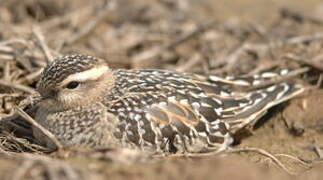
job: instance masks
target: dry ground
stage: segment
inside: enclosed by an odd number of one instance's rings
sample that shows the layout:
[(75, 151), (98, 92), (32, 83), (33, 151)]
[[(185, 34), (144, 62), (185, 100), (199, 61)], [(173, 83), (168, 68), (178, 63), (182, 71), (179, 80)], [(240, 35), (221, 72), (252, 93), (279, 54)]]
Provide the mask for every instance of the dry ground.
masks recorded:
[[(239, 0), (135, 0), (98, 1), (38, 0), (9, 0), (0, 2), (0, 124), (0, 179), (143, 179), (303, 179), (320, 179), (323, 175), (322, 153), (323, 143), (323, 92), (321, 88), (323, 65), (323, 3), (318, 0), (301, 1), (285, 0)], [(305, 68), (307, 72), (293, 80), (304, 85), (310, 90), (300, 96), (273, 109), (252, 128), (243, 133), (243, 138), (235, 144), (234, 149), (250, 147), (248, 152), (236, 152), (218, 156), (196, 157), (169, 157), (154, 159), (148, 155), (122, 150), (82, 150), (73, 148), (49, 153), (46, 148), (37, 144), (30, 131), (30, 125), (20, 118), (13, 116), (15, 106), (29, 101), (24, 99), (35, 92), (34, 88), (42, 68), (55, 57), (62, 54), (80, 52), (106, 59), (113, 68), (160, 68), (199, 73), (209, 73), (223, 75), (255, 74), (263, 71), (287, 68), (295, 70)], [(265, 155), (262, 150), (271, 153)]]

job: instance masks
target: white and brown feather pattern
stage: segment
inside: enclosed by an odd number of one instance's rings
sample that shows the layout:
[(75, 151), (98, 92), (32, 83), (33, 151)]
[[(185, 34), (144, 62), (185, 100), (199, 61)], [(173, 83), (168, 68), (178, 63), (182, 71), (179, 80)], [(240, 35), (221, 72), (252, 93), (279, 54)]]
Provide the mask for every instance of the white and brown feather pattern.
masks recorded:
[[(153, 146), (158, 149), (168, 148), (171, 151), (177, 151), (180, 145), (183, 150), (194, 144), (195, 139), (205, 141), (205, 146), (211, 146), (216, 143), (224, 143), (224, 136), (228, 134), (227, 125), (220, 121), (220, 112), (214, 108), (220, 108), (221, 104), (206, 95), (203, 90), (187, 77), (178, 74), (165, 71), (153, 71), (149, 70), (137, 71), (132, 71), (120, 70), (115, 72), (117, 79), (117, 87), (123, 96), (110, 107), (110, 111), (116, 114), (121, 122), (118, 131), (124, 133), (117, 133), (119, 137), (141, 146)], [(183, 144), (179, 145), (174, 142), (180, 142)]]
[(181, 74), (173, 72), (158, 70), (118, 70), (114, 72), (116, 79), (116, 92), (119, 92), (120, 98), (112, 100), (114, 104), (110, 106), (109, 111), (115, 114), (118, 118), (120, 123), (116, 134), (119, 138), (144, 148), (154, 148), (163, 151), (166, 149), (172, 152), (177, 151), (186, 151), (192, 149), (197, 140), (205, 145), (199, 147), (199, 151), (218, 146), (226, 143), (230, 143), (231, 130), (241, 128), (258, 117), (257, 115), (276, 104), (285, 96), (294, 94), (297, 90), (293, 85), (282, 83), (265, 89), (243, 94), (230, 91), (208, 81), (204, 81), (189, 74)]
[(45, 68), (43, 72), (42, 73), (41, 78), (38, 84), (38, 88), (47, 88), (52, 87), (56, 85), (60, 82), (62, 81), (70, 75), (90, 69), (94, 67), (98, 64), (100, 60), (92, 56), (80, 55), (76, 54), (74, 55), (66, 56), (62, 56), (55, 59), (47, 66)]
[(201, 76), (199, 77), (211, 83), (215, 83), (220, 86), (223, 85), (246, 86), (254, 86), (266, 81), (274, 78), (284, 76), (286, 75), (291, 71), (287, 69), (283, 69), (277, 72), (265, 72), (258, 74), (252, 75), (232, 76), (228, 76), (222, 77), (213, 75), (202, 77)]
[(124, 147), (138, 148), (162, 153), (173, 152), (197, 152), (213, 150), (222, 150), (228, 147), (233, 141), (233, 136), (236, 131), (255, 121), (260, 117), (271, 107), (288, 99), (302, 92), (303, 88), (293, 84), (281, 83), (249, 92), (236, 91), (232, 86), (249, 87), (256, 85), (271, 78), (288, 74), (288, 71), (284, 70), (278, 73), (264, 73), (252, 76), (232, 77), (205, 76), (161, 70), (111, 70), (103, 60), (85, 55), (68, 55), (58, 58), (47, 66), (42, 74), (37, 88), (43, 99), (42, 104), (36, 114), (36, 120), (51, 131), (65, 145), (76, 145), (95, 146)]

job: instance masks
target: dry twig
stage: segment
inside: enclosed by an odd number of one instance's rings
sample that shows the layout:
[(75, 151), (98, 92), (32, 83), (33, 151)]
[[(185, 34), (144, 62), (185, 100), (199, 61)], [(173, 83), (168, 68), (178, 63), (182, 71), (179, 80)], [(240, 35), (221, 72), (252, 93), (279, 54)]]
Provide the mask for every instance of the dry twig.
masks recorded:
[[(270, 159), (282, 169), (289, 174), (295, 174), (295, 173), (290, 171), (285, 165), (272, 154), (268, 152), (263, 149), (251, 147), (245, 147), (241, 148), (238, 148), (230, 149), (218, 152), (197, 153), (192, 153), (178, 154), (166, 155), (166, 157), (172, 157), (176, 158), (181, 157), (193, 157), (191, 158), (198, 157), (206, 157), (216, 155), (224, 154), (241, 153), (243, 152), (250, 153), (250, 152), (257, 153)], [(165, 157), (165, 155), (161, 156), (160, 155), (156, 156), (153, 157)]]
[(45, 42), (45, 39), (42, 32), (41, 31), (40, 27), (36, 26), (34, 26), (33, 29), (33, 33), (35, 36), (46, 58), (47, 62), (47, 63), (52, 61), (53, 59), (53, 57), (51, 53), (49, 48)]
[(21, 109), (18, 107), (15, 108), (15, 109), (17, 113), (33, 126), (40, 130), (43, 134), (47, 136), (53, 143), (54, 144), (55, 144), (58, 150), (62, 149), (63, 147), (62, 145), (52, 133), (43, 127), (32, 118), (26, 113)]
[(17, 80), (17, 83), (32, 82), (39, 77), (44, 68), (40, 68), (34, 72), (31, 73), (27, 75), (23, 78)]
[(72, 34), (72, 36), (68, 37), (68, 38), (63, 44), (63, 46), (66, 46), (74, 43), (80, 39), (81, 39), (87, 35), (94, 30), (96, 26), (100, 23), (107, 14), (110, 7), (110, 4), (107, 0), (105, 3), (105, 6), (94, 15), (94, 17), (85, 24), (80, 27), (78, 32)]
[(314, 150), (320, 159), (322, 159), (323, 157), (323, 153), (319, 146), (315, 145), (314, 146)]
[(187, 41), (196, 37), (202, 34), (203, 33), (216, 25), (216, 23), (217, 22), (213, 21), (209, 23), (208, 23), (197, 28), (191, 32), (182, 36), (167, 44), (161, 47), (150, 49), (148, 50), (149, 52), (145, 51), (136, 55), (133, 59), (134, 62), (140, 64), (144, 63), (146, 61), (156, 61), (160, 55), (164, 52), (168, 50), (173, 49)]
[(305, 162), (305, 161), (300, 159), (300, 158), (290, 155), (286, 154), (275, 154), (275, 156), (281, 156), (286, 157), (292, 159), (296, 161), (302, 165), (304, 165), (302, 166), (306, 168), (309, 169), (313, 166), (309, 163)]
[(189, 70), (193, 67), (203, 62), (203, 60), (200, 54), (196, 54), (192, 56), (187, 62), (183, 63), (183, 65), (177, 67), (175, 70), (179, 72), (184, 72)]
[(247, 147), (243, 148), (231, 149), (223, 153), (234, 153), (249, 152), (253, 152), (264, 156), (267, 157), (272, 160), (272, 161), (286, 172), (289, 174), (295, 175), (295, 173), (290, 171), (285, 165), (272, 154), (268, 152), (263, 149), (251, 147)]
[(30, 94), (34, 94), (37, 92), (34, 89), (27, 86), (21, 84), (17, 84), (9, 82), (7, 82), (3, 80), (0, 79), (0, 85), (5, 86), (11, 88), (12, 88), (23, 91), (24, 92), (26, 92)]
[(280, 11), (281, 16), (285, 18), (289, 18), (294, 20), (298, 22), (302, 22), (307, 21), (315, 24), (322, 25), (323, 25), (323, 21), (320, 19), (304, 15), (299, 12), (294, 11), (290, 9), (284, 8), (283, 7)]
[(244, 53), (248, 51), (255, 52), (259, 54), (265, 54), (270, 50), (274, 49), (275, 48), (279, 48), (285, 45), (290, 45), (304, 43), (315, 41), (323, 39), (323, 32), (320, 32), (309, 35), (297, 36), (285, 40), (275, 41), (267, 43), (244, 43), (238, 48), (230, 54), (227, 57), (225, 62), (226, 66), (227, 67), (223, 68), (230, 71), (238, 61)]
[(316, 84), (316, 87), (317, 89), (321, 87), (323, 80), (323, 73), (320, 73), (319, 78)]

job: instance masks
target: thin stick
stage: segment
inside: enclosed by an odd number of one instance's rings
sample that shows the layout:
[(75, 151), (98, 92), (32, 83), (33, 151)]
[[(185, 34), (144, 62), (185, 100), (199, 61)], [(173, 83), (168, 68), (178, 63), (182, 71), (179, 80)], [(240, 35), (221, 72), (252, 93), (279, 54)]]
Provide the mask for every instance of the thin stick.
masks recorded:
[(41, 48), (41, 49), (45, 55), (47, 62), (49, 62), (53, 61), (53, 57), (48, 46), (46, 45), (45, 40), (45, 39), (42, 32), (41, 31), (40, 27), (36, 26), (34, 26), (33, 29), (33, 33), (35, 36), (37, 40), (38, 41)]
[(323, 21), (320, 19), (313, 17), (307, 16), (303, 14), (302, 14), (299, 12), (294, 11), (289, 9), (283, 8), (280, 12), (281, 16), (285, 18), (289, 18), (296, 21), (300, 22), (307, 21), (314, 24), (323, 25)]
[(172, 49), (185, 42), (193, 38), (198, 36), (211, 28), (215, 27), (216, 23), (216, 21), (211, 21), (213, 22), (210, 22), (197, 28), (197, 29), (179, 38), (168, 44), (163, 48), (165, 49)]
[(319, 40), (323, 39), (323, 33), (321, 32), (317, 32), (319, 33), (310, 34), (312, 35), (297, 36), (286, 40), (285, 43), (283, 40), (283, 43), (288, 44), (297, 44), (302, 43), (309, 42), (317, 40)]
[(23, 83), (27, 81), (27, 82), (31, 82), (40, 76), (40, 75), (44, 68), (39, 68), (39, 69), (27, 75), (23, 78), (17, 80), (16, 82), (19, 83)]
[(320, 159), (322, 159), (323, 155), (322, 151), (321, 151), (320, 147), (319, 147), (316, 145), (314, 145), (314, 151), (316, 152)]
[(69, 45), (74, 43), (80, 39), (84, 37), (95, 29), (95, 28), (103, 19), (107, 14), (108, 10), (110, 7), (110, 3), (106, 2), (105, 1), (105, 6), (96, 14), (95, 14), (93, 19), (89, 20), (87, 24), (83, 25), (78, 32), (75, 33), (71, 36), (64, 42), (63, 46)]
[[(320, 32), (312, 34), (311, 35), (297, 36), (284, 40), (275, 41), (267, 43), (244, 43), (238, 48), (234, 51), (226, 58), (226, 62), (224, 62), (226, 65), (225, 69), (232, 69), (233, 66), (240, 58), (246, 51), (255, 51), (261, 54), (265, 54), (268, 51), (272, 49), (281, 47), (285, 45), (289, 45), (298, 44), (302, 43), (315, 41), (323, 39), (323, 32)], [(308, 64), (311, 62), (307, 62)]]
[(5, 81), (9, 81), (10, 79), (10, 70), (11, 70), (10, 66), (10, 62), (8, 60), (7, 62), (6, 60), (5, 65), (3, 72), (3, 78)]
[[(291, 172), (285, 165), (272, 154), (264, 150), (259, 148), (249, 147), (246, 147), (242, 148), (230, 149), (218, 152), (197, 153), (176, 154), (174, 154), (165, 157), (204, 157), (205, 157), (213, 155), (228, 154), (246, 152), (252, 152), (257, 153), (266, 157), (267, 157), (272, 160), (272, 161), (286, 172), (293, 175), (296, 173)], [(161, 155), (157, 155), (153, 157), (164, 157), (166, 156)]]
[(0, 85), (16, 89), (32, 94), (36, 93), (36, 91), (34, 89), (24, 85), (20, 84), (16, 84), (9, 82), (3, 81), (5, 80), (0, 80)]
[[(139, 64), (140, 64), (147, 61), (154, 61), (164, 52), (168, 50), (173, 49), (187, 41), (196, 37), (200, 35), (208, 30), (213, 27), (215, 27), (216, 23), (217, 22), (213, 21), (211, 22), (201, 26), (189, 33), (184, 35), (165, 45), (157, 48), (150, 49), (141, 53), (137, 54), (133, 59), (134, 62), (139, 62)], [(152, 51), (148, 53), (147, 52), (147, 51)]]
[(19, 93), (1, 93), (0, 96), (0, 98), (7, 97), (19, 97), (23, 96)]
[(176, 71), (180, 72), (184, 72), (203, 62), (202, 59), (202, 58), (200, 54), (196, 54), (194, 55), (186, 62), (181, 67), (180, 65), (177, 69), (176, 67)]
[(302, 160), (297, 157), (291, 155), (285, 154), (275, 154), (275, 156), (281, 156), (289, 158), (294, 160), (300, 163), (301, 164), (306, 168), (311, 168), (312, 166), (308, 163)]
[(281, 168), (285, 171), (290, 174), (296, 174), (294, 173), (293, 173), (280, 161), (273, 155), (270, 153), (262, 149), (258, 148), (251, 147), (247, 147), (245, 148), (231, 149), (223, 152), (226, 153), (235, 153), (248, 152), (252, 152), (257, 153), (264, 156), (269, 158)]
[(15, 107), (16, 112), (28, 122), (32, 124), (32, 125), (38, 129), (52, 141), (56, 146), (58, 150), (63, 148), (63, 146), (62, 145), (52, 133), (43, 127), (38, 123), (31, 117), (20, 108), (19, 107)]
[(5, 61), (13, 61), (14, 60), (14, 56), (10, 54), (11, 55), (5, 54), (0, 54), (0, 60)]
[(7, 155), (10, 155), (10, 153), (6, 151), (1, 147), (0, 148), (0, 153)]
[[(11, 39), (3, 41), (0, 41), (0, 46), (4, 46), (14, 44), (19, 44), (26, 45), (29, 43), (24, 39), (20, 39), (16, 38), (18, 39)], [(12, 50), (13, 52), (13, 49)]]
[(323, 73), (320, 73), (319, 78), (316, 84), (316, 88), (320, 88), (323, 81)]
[(12, 47), (4, 45), (0, 45), (0, 53), (11, 54), (15, 51), (14, 50)]

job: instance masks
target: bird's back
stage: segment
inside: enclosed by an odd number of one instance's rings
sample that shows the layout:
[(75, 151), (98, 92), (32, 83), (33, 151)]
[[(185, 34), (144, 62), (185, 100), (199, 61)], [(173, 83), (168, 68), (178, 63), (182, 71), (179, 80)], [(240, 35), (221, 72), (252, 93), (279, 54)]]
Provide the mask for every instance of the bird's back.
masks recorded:
[(119, 122), (115, 132), (115, 136), (124, 142), (138, 146), (143, 149), (155, 149), (162, 152), (194, 152), (215, 149), (220, 150), (225, 148), (233, 142), (232, 138), (232, 134), (261, 117), (269, 108), (290, 98), (302, 92), (302, 88), (293, 84), (285, 83), (280, 83), (250, 92), (231, 91), (228, 87), (232, 86), (252, 86), (256, 82), (262, 81), (268, 77), (269, 74), (250, 77), (238, 78), (231, 77), (227, 78), (222, 78), (215, 76), (204, 76), (160, 70), (114, 70), (115, 86), (106, 98), (102, 102), (108, 107), (108, 111), (115, 115)]

